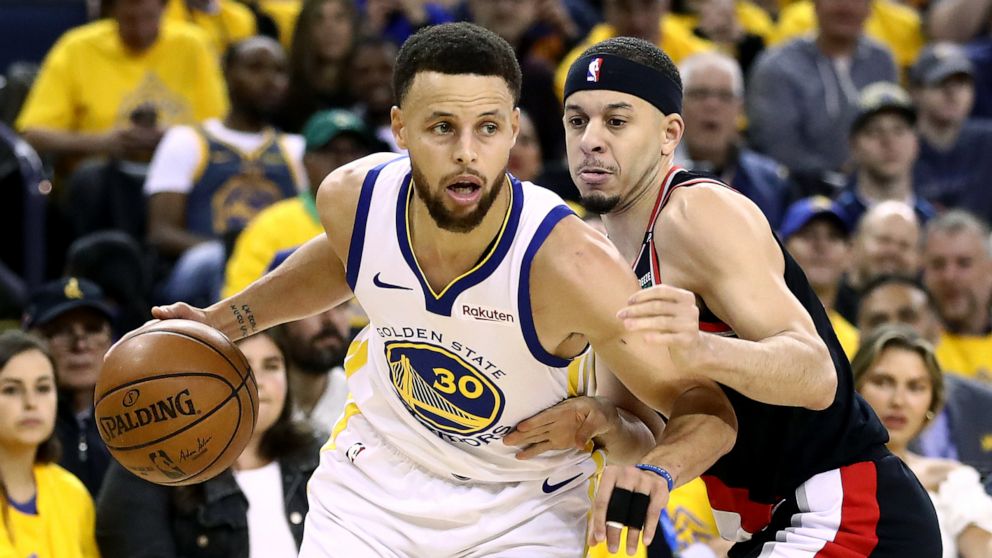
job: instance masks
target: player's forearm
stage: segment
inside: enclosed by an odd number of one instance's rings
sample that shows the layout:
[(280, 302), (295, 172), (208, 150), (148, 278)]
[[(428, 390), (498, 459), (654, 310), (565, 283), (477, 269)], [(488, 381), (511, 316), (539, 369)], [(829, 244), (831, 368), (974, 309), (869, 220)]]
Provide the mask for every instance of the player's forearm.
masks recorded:
[(804, 407), (815, 410), (825, 409), (834, 401), (837, 382), (836, 373), (829, 353), (819, 338), (793, 333), (784, 333), (759, 341), (751, 341), (714, 335), (703, 335), (703, 349), (697, 352), (694, 369), (704, 376), (729, 387), (754, 400), (775, 405)]
[(944, 0), (933, 6), (929, 15), (928, 30), (933, 39), (957, 42), (967, 42), (973, 38), (982, 31), (982, 26), (988, 24), (989, 13), (992, 8), (992, 0)]
[(718, 387), (711, 385), (692, 388), (684, 393), (675, 401), (670, 419), (656, 446), (638, 461), (662, 467), (672, 475), (678, 487), (704, 473), (721, 457), (731, 450), (736, 440), (737, 432), (736, 416), (726, 397)]
[(623, 409), (613, 406), (615, 414), (611, 422), (611, 429), (606, 433), (593, 438), (597, 445), (605, 448), (610, 463), (625, 465), (635, 463), (656, 445), (657, 441), (655, 434), (650, 429), (638, 416)]
[(235, 340), (245, 337), (277, 325), (319, 313), (348, 300), (352, 295), (346, 282), (343, 265), (331, 248), (325, 236), (321, 235), (304, 244), (291, 255), (277, 268), (251, 284), (244, 290), (213, 305), (206, 309), (208, 323)]

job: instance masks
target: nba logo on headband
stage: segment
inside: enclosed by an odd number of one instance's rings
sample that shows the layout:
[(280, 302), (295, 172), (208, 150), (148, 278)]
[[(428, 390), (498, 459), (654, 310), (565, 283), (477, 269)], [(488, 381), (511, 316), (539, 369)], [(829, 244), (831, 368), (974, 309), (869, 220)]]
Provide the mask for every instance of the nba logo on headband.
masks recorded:
[(586, 80), (588, 82), (598, 82), (600, 78), (600, 72), (603, 60), (603, 58), (599, 57), (591, 61), (588, 66), (588, 70)]

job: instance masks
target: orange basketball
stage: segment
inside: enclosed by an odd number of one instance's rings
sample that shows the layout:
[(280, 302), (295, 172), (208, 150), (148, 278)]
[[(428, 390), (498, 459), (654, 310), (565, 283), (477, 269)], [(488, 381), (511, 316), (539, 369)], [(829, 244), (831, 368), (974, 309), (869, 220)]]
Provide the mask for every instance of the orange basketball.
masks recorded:
[(173, 486), (197, 483), (210, 479), (231, 466), (247, 445), (254, 429), (258, 408), (257, 384), (246, 358), (226, 336), (207, 325), (190, 320), (165, 320), (133, 331), (116, 343), (106, 354), (101, 374), (95, 390), (95, 415), (101, 436), (114, 458), (131, 472), (154, 483)]

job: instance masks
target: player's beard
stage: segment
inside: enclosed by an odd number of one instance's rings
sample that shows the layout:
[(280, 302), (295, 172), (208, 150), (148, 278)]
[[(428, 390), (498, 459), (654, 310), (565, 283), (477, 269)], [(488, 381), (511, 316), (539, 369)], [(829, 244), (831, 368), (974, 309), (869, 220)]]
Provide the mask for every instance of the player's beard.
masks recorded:
[[(482, 221), (488, 213), (502, 189), (505, 182), (506, 168), (501, 171), (489, 186), (489, 190), (483, 192), (476, 208), (469, 213), (461, 216), (455, 215), (447, 209), (444, 203), (445, 187), (436, 188), (436, 194), (432, 194), (433, 189), (429, 184), (426, 178), (416, 167), (411, 164), (411, 172), (415, 191), (418, 197), (426, 206), (431, 217), (439, 228), (456, 233), (468, 233), (475, 229)], [(484, 179), (480, 174), (468, 169), (457, 175), (468, 174)], [(451, 181), (446, 177), (441, 179), (440, 183), (444, 184)]]
[(581, 197), (580, 203), (587, 211), (601, 215), (612, 212), (619, 204), (621, 199), (619, 194), (606, 195), (599, 192), (595, 192)]

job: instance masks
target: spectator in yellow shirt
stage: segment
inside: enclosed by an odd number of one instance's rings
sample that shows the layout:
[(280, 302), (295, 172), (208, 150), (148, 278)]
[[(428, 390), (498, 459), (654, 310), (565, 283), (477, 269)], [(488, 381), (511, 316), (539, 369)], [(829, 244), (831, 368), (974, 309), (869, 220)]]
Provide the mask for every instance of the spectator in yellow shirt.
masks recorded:
[(303, 156), (303, 165), (311, 187), (296, 197), (278, 202), (260, 212), (239, 235), (227, 265), (222, 297), (227, 297), (245, 288), (297, 247), (323, 232), (314, 201), (317, 189), (325, 177), (338, 167), (374, 152), (376, 142), (372, 139), (364, 123), (353, 113), (342, 109), (317, 112), (304, 126), (305, 152)]
[(952, 210), (927, 223), (923, 257), (924, 267), (923, 280), (935, 300), (946, 329), (937, 346), (937, 358), (945, 369), (992, 383), (992, 267), (992, 249), (988, 225), (963, 210)]
[[(870, 14), (865, 25), (865, 31), (867, 36), (884, 44), (891, 50), (898, 66), (905, 69), (915, 61), (925, 41), (920, 16), (913, 8), (892, 0), (872, 0)], [(781, 10), (775, 42), (783, 42), (814, 30), (817, 26), (817, 20), (812, 0), (800, 0), (789, 5)]]
[(54, 435), (57, 395), (53, 358), (40, 340), (19, 331), (8, 331), (0, 335), (0, 512), (0, 557), (64, 558), (99, 558), (94, 531), (95, 516), (93, 502), (86, 489), (77, 478), (54, 463), (58, 459), (59, 446)]
[(218, 56), (224, 53), (230, 45), (256, 34), (256, 25), (255, 18), (250, 9), (235, 0), (167, 0), (165, 18), (168, 21), (187, 22), (200, 28), (209, 36), (211, 44)]
[(629, 36), (644, 39), (657, 45), (677, 64), (688, 56), (714, 48), (711, 43), (695, 36), (687, 29), (671, 18), (668, 13), (668, 2), (664, 0), (603, 0), (603, 10), (605, 22), (595, 26), (581, 43), (568, 53), (559, 65), (555, 75), (555, 90), (561, 99), (565, 82), (570, 66), (584, 51), (594, 44), (616, 36)]
[(834, 309), (842, 277), (848, 266), (850, 254), (850, 230), (841, 209), (829, 198), (817, 196), (800, 200), (791, 205), (785, 214), (779, 233), (786, 248), (803, 270), (811, 286), (825, 308), (836, 335), (848, 359), (857, 351), (859, 337), (857, 329)]
[(48, 54), (15, 125), (39, 152), (52, 155), (117, 156), (127, 152), (151, 153), (160, 140), (165, 128), (174, 124), (191, 123), (222, 115), (227, 108), (218, 62), (201, 32), (186, 24), (161, 24), (165, 0), (116, 0), (111, 7), (111, 18), (83, 25), (64, 34)]

